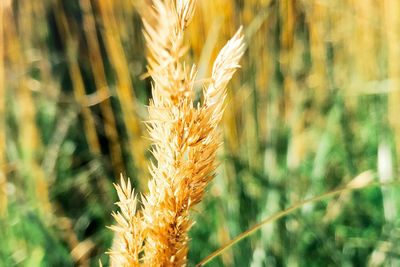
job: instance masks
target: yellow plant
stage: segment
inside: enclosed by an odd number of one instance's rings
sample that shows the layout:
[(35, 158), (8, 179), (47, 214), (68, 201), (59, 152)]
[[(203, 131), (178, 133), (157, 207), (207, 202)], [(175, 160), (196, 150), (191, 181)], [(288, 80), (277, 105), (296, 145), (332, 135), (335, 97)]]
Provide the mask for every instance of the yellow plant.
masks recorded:
[[(145, 36), (149, 52), (148, 61), (148, 71), (153, 81), (153, 97), (148, 108), (149, 118), (147, 125), (153, 144), (152, 150), (156, 163), (151, 163), (150, 171), (152, 178), (148, 186), (150, 191), (142, 198), (143, 210), (136, 212), (136, 200), (130, 182), (125, 182), (121, 177), (121, 186), (116, 186), (120, 201), (117, 203), (122, 212), (113, 214), (118, 224), (111, 227), (117, 234), (117, 240), (110, 252), (113, 266), (185, 266), (187, 261), (188, 243), (188, 232), (193, 224), (189, 217), (190, 208), (201, 201), (206, 187), (213, 177), (216, 166), (215, 158), (220, 142), (217, 127), (222, 117), (226, 92), (226, 86), (239, 66), (238, 63), (245, 50), (241, 28), (222, 49), (215, 60), (210, 80), (204, 87), (202, 104), (194, 105), (194, 85), (196, 81), (196, 66), (189, 68), (181, 59), (187, 50), (184, 44), (184, 33), (193, 16), (195, 5), (194, 0), (178, 1), (167, 1), (153, 0), (154, 8), (150, 13), (152, 18), (144, 18)], [(155, 25), (147, 21), (156, 21)]]

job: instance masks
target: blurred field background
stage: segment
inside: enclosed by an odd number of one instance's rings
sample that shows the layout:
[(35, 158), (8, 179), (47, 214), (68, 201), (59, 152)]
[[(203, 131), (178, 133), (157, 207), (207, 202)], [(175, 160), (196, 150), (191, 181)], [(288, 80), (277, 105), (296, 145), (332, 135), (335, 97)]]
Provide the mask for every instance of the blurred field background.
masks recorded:
[[(300, 201), (346, 185), (354, 179), (385, 182), (398, 180), (400, 149), (400, 2), (396, 0), (280, 0), (199, 0), (195, 18), (188, 31), (190, 50), (187, 62), (198, 63), (200, 80), (207, 76), (217, 52), (240, 25), (244, 26), (248, 47), (240, 70), (231, 85), (221, 132), (225, 143), (219, 153), (220, 169), (204, 200), (193, 215), (197, 222), (191, 231), (190, 264), (195, 264), (219, 247), (261, 220)], [(149, 143), (143, 122), (147, 117), (146, 106), (150, 97), (150, 81), (143, 78), (146, 71), (145, 51), (140, 15), (146, 16), (145, 0), (104, 1), (100, 0), (0, 0), (0, 266), (98, 266), (99, 258), (106, 267), (109, 258), (105, 253), (112, 243), (112, 232), (105, 227), (112, 223), (111, 212), (117, 199), (112, 185), (122, 173), (131, 178), (140, 192), (147, 190)], [(400, 266), (400, 188), (396, 186), (372, 187), (308, 205), (263, 228), (211, 262), (210, 266)]]

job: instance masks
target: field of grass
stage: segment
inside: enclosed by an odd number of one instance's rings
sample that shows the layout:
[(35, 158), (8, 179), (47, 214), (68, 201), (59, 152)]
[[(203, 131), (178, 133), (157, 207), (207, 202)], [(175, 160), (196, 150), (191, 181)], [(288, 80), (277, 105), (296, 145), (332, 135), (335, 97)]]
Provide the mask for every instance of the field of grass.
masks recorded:
[[(198, 81), (209, 77), (213, 60), (227, 40), (243, 25), (247, 49), (240, 63), (241, 67), (228, 86), (225, 112), (220, 127), (223, 144), (218, 151), (217, 175), (208, 187), (204, 198), (192, 213), (195, 224), (190, 231), (189, 266), (193, 266), (222, 246), (263, 220), (296, 205), (287, 215), (267, 223), (211, 261), (205, 266), (400, 266), (400, 194), (399, 179), (400, 135), (400, 2), (396, 0), (245, 0), (198, 0), (196, 13), (186, 35), (189, 46), (185, 61), (198, 63)], [(149, 117), (147, 108), (151, 95), (151, 83), (146, 74), (146, 50), (141, 16), (146, 17), (151, 0), (0, 0), (0, 266), (98, 266), (100, 259), (104, 267), (109, 265), (108, 251), (113, 241), (113, 232), (105, 227), (114, 223), (111, 212), (116, 209), (117, 194), (113, 186), (121, 174), (131, 178), (137, 193), (146, 193), (149, 178), (150, 142), (144, 121)], [(350, 189), (305, 205), (303, 201), (346, 186)]]

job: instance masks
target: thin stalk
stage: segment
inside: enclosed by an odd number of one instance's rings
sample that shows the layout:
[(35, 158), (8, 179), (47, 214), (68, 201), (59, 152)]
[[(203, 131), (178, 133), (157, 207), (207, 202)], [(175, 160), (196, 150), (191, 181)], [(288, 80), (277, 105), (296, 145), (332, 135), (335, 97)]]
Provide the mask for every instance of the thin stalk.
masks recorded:
[(137, 173), (137, 179), (139, 183), (139, 188), (147, 184), (148, 176), (147, 167), (147, 163), (145, 155), (146, 146), (141, 137), (143, 133), (141, 125), (137, 115), (137, 102), (129, 71), (129, 65), (127, 61), (120, 34), (118, 30), (118, 21), (116, 20), (113, 8), (113, 3), (108, 1), (98, 1), (98, 6), (103, 24), (102, 36), (105, 43), (105, 47), (111, 63), (115, 71), (116, 77), (116, 89), (118, 100), (120, 101), (123, 117), (124, 124), (128, 131), (129, 143), (129, 150), (132, 154)]
[(236, 237), (215, 251), (195, 265), (197, 267), (203, 266), (208, 263), (215, 258), (223, 253), (237, 243), (251, 235), (257, 231), (262, 227), (267, 224), (275, 221), (283, 217), (308, 204), (321, 201), (327, 198), (335, 196), (348, 191), (362, 190), (370, 187), (379, 186), (387, 186), (399, 184), (399, 182), (389, 182), (385, 183), (377, 182), (373, 182), (361, 186), (355, 187), (349, 186), (324, 193), (324, 194), (308, 199), (304, 200), (300, 202), (263, 220), (244, 232), (240, 234)]
[(104, 97), (104, 100), (99, 103), (100, 110), (104, 118), (104, 130), (108, 140), (109, 145), (111, 162), (114, 170), (117, 172), (123, 169), (123, 162), (116, 122), (114, 116), (110, 99), (108, 97), (110, 93), (108, 86), (99, 44), (99, 40), (96, 33), (96, 25), (91, 4), (89, 0), (80, 0), (80, 4), (83, 14), (83, 27), (86, 37), (88, 48), (89, 58), (93, 74), (94, 82), (96, 87), (96, 91), (99, 95)]
[[(83, 78), (79, 65), (77, 61), (77, 55), (76, 46), (74, 43), (73, 39), (64, 10), (61, 3), (57, 3), (54, 8), (58, 16), (56, 16), (56, 23), (62, 36), (63, 36), (66, 41), (66, 45), (65, 47), (67, 55), (68, 61), (68, 66), (69, 72), (71, 79), (73, 88), (74, 96), (77, 102), (81, 104), (86, 98), (86, 91), (84, 83)], [(101, 147), (96, 130), (95, 121), (93, 116), (89, 107), (82, 106), (82, 115), (83, 121), (84, 131), (89, 148), (91, 153), (95, 155), (101, 154)]]

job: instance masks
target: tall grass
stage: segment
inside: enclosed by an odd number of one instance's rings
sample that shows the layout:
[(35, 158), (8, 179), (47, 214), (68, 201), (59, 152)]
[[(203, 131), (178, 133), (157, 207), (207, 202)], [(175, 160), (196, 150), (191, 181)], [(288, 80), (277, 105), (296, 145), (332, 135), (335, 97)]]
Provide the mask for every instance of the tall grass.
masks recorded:
[[(204, 0), (197, 3), (196, 15), (186, 33), (187, 52), (182, 61), (199, 63), (194, 99), (200, 101), (201, 85), (212, 73), (212, 63), (225, 43), (242, 24), (248, 49), (241, 62), (242, 70), (231, 80), (220, 128), (223, 142), (216, 157), (221, 163), (201, 202), (189, 216), (195, 223), (189, 234), (188, 265), (195, 264), (233, 238), (267, 217), (312, 197), (345, 185), (364, 170), (374, 170), (373, 180), (397, 182), (399, 148), (398, 111), (398, 4), (396, 0), (374, 1), (269, 0), (215, 1)], [(149, 1), (7, 0), (0, 2), (0, 238), (0, 266), (46, 266), (97, 265), (99, 259), (107, 266), (109, 257), (103, 253), (112, 245), (113, 234), (103, 226), (112, 224), (110, 213), (117, 198), (112, 184), (121, 172), (131, 180), (138, 193), (146, 193), (148, 180), (147, 161), (153, 157), (148, 151), (150, 142), (143, 123), (148, 117), (147, 105), (152, 92), (149, 79), (141, 79), (146, 72), (145, 44), (140, 16), (146, 17)], [(351, 266), (398, 266), (399, 196), (397, 187), (370, 188), (303, 207), (278, 221), (269, 224), (211, 262), (208, 266), (313, 266), (328, 265)]]

